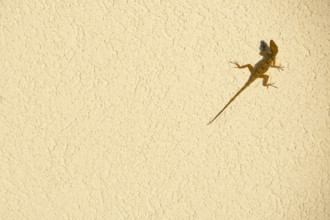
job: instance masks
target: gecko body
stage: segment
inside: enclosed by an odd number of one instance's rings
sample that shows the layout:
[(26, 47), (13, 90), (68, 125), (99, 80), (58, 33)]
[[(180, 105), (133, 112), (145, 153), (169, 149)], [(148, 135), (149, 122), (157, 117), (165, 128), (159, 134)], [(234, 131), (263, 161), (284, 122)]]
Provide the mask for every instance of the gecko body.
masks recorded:
[(281, 65), (277, 66), (275, 64), (276, 60), (276, 56), (278, 52), (278, 48), (274, 41), (272, 39), (270, 42), (270, 53), (266, 52), (265, 47), (263, 49), (261, 53), (264, 57), (264, 59), (259, 62), (256, 66), (256, 68), (255, 68), (250, 64), (245, 65), (241, 66), (236, 62), (230, 62), (236, 65), (236, 68), (242, 69), (243, 68), (249, 68), (251, 75), (250, 79), (248, 81), (224, 107), (208, 124), (211, 124), (228, 106), (237, 98), (239, 94), (243, 91), (252, 83), (257, 79), (260, 78), (264, 79), (263, 80), (263, 86), (269, 87), (270, 86), (278, 88), (271, 83), (268, 83), (269, 77), (269, 76), (264, 74), (268, 71), (269, 67), (276, 68), (282, 70), (283, 68)]

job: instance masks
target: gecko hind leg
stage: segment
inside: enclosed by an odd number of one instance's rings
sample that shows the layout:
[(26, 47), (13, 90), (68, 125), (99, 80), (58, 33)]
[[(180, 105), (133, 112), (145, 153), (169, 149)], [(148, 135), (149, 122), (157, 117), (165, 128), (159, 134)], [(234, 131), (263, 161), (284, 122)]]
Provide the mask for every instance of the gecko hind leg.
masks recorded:
[(268, 83), (269, 77), (268, 75), (262, 75), (258, 77), (263, 79), (263, 86), (266, 86), (268, 88), (270, 86), (275, 87), (273, 88), (278, 88), (272, 83)]

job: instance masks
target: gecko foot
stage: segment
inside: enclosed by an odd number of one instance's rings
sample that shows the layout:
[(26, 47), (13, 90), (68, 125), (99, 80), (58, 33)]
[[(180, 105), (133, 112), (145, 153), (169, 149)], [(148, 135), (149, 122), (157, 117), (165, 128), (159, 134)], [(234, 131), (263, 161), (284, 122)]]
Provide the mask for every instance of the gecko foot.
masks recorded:
[(275, 86), (274, 83), (272, 83), (264, 85), (267, 87), (267, 90), (269, 86), (271, 86), (275, 88), (279, 88)]
[(235, 64), (237, 66), (234, 68), (240, 68), (240, 66), (237, 61), (233, 61), (235, 62), (230, 61), (230, 63)]
[(284, 70), (284, 67), (282, 65), (276, 66), (274, 65), (270, 67), (275, 68), (277, 68), (279, 70)]

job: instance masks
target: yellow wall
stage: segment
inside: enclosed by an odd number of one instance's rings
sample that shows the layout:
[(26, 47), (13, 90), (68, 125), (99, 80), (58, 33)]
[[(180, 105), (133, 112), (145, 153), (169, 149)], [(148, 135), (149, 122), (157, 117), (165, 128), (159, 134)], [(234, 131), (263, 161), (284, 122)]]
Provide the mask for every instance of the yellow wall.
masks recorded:
[[(153, 1), (11, 0), (0, 0), (0, 219), (222, 219), (330, 219), (329, 148), (329, 7), (328, 0), (303, 1)], [(247, 81), (250, 73), (247, 69), (235, 69), (229, 61), (236, 61), (240, 64), (256, 64), (260, 59), (260, 40), (269, 42), (272, 38), (280, 48), (276, 63), (284, 65), (284, 71), (269, 69), (270, 79), (278, 88), (264, 88), (261, 80), (257, 80), (236, 99), (212, 125), (206, 125)]]

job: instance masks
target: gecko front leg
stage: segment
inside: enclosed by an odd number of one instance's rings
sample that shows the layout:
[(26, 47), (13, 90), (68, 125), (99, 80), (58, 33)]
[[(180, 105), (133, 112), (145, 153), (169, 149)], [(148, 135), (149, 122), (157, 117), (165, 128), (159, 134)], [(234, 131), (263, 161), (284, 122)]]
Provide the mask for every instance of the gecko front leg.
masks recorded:
[(278, 70), (283, 70), (285, 68), (281, 65), (277, 66), (276, 65), (272, 65), (269, 67), (280, 69)]
[(270, 67), (280, 69), (278, 70), (283, 70), (284, 68), (282, 65), (278, 65), (280, 66), (275, 65), (276, 59), (275, 57), (272, 63), (272, 65), (270, 65)]
[(236, 62), (229, 62), (235, 64), (236, 66), (236, 68), (242, 69), (243, 68), (247, 68), (245, 67), (250, 68), (248, 69), (252, 72), (250, 73), (254, 73), (255, 71), (254, 67), (250, 64), (245, 65), (241, 66), (235, 61)]

